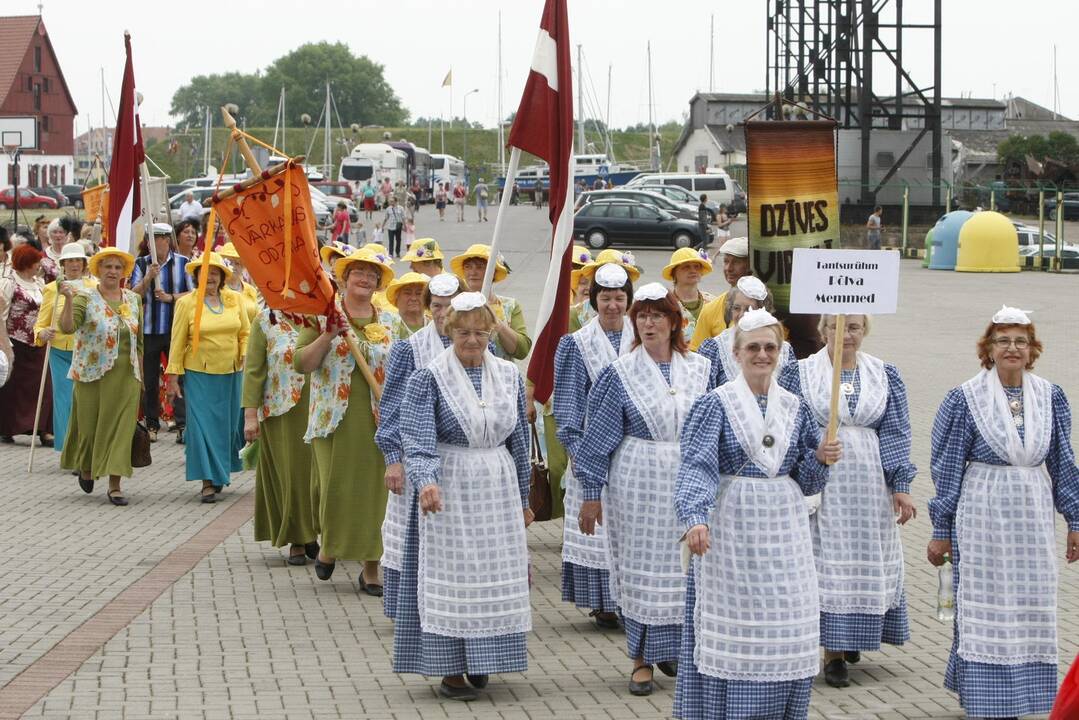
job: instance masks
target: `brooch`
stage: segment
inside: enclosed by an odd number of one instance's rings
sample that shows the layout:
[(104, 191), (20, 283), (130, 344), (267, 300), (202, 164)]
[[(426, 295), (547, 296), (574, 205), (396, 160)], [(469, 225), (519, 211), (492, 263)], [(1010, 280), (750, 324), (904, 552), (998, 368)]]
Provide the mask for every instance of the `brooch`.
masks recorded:
[(774, 437), (770, 434), (766, 434), (762, 439), (762, 443), (765, 448), (770, 448), (774, 445), (775, 441)]
[(855, 389), (853, 383), (849, 382), (843, 382), (840, 387), (843, 395), (848, 396), (853, 395)]

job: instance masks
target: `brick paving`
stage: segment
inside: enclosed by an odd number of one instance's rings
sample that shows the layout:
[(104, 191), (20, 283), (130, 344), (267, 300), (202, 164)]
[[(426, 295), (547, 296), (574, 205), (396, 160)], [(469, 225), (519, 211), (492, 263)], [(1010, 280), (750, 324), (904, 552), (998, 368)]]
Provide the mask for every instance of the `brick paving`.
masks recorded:
[[(357, 593), (358, 563), (341, 563), (329, 584), (315, 580), (312, 567), (287, 567), (282, 552), (251, 540), (251, 473), (237, 474), (223, 502), (208, 507), (197, 502), (197, 483), (183, 483), (182, 449), (165, 433), (154, 449), (154, 464), (124, 484), (132, 503), (127, 509), (108, 506), (102, 482), (92, 496), (83, 495), (50, 450), (41, 451), (30, 483), (25, 473), (27, 445), (0, 446), (0, 479), (6, 498), (0, 509), (8, 555), (0, 567), (0, 717), (17, 717), (25, 703), (47, 691), (23, 716), (34, 718), (426, 718), (669, 718), (674, 682), (659, 675), (654, 696), (634, 699), (625, 690), (628, 673), (623, 634), (595, 630), (583, 614), (559, 601), (560, 523), (535, 524), (529, 534), (534, 573), (534, 631), (529, 639), (530, 671), (495, 678), (479, 701), (466, 705), (438, 700), (433, 681), (390, 673), (392, 624), (382, 616), (380, 600)], [(1047, 348), (1037, 371), (1061, 385), (1074, 401), (1079, 397), (1079, 370), (1064, 351), (1079, 346), (1074, 317), (1079, 302), (1079, 278), (1031, 273), (985, 276), (923, 271), (915, 262), (903, 262), (903, 310), (895, 317), (878, 319), (864, 349), (899, 365), (910, 388), (918, 478), (913, 491), (922, 514), (903, 531), (913, 640), (904, 647), (869, 654), (850, 671), (854, 685), (841, 691), (816, 683), (810, 717), (836, 719), (962, 718), (956, 699), (940, 686), (952, 632), (935, 618), (936, 573), (923, 559), (930, 528), (924, 502), (932, 495), (928, 472), (928, 437), (933, 414), (945, 391), (974, 373), (973, 339), (1003, 301), (1033, 310)], [(520, 207), (512, 219), (517, 231), (505, 254), (515, 271), (503, 290), (535, 311), (544, 267), (540, 212)], [(1062, 669), (1079, 651), (1079, 567), (1063, 569), (1059, 599)], [(449, 223), (425, 227), (451, 251), (489, 237), (489, 226)], [(667, 249), (635, 251), (648, 279), (656, 277), (669, 254)], [(705, 280), (706, 289), (723, 289), (718, 272)]]

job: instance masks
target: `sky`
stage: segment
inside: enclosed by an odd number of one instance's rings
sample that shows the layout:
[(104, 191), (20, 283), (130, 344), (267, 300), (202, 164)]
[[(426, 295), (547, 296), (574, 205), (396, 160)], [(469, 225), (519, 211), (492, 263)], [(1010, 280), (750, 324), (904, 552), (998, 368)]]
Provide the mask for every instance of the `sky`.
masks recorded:
[[(461, 115), (467, 110), (469, 119), (494, 127), (498, 116), (498, 22), (502, 24), (502, 115), (516, 110), (534, 47), (543, 0), (393, 0), (317, 3), (238, 0), (210, 4), (139, 0), (42, 0), (44, 20), (78, 110), (77, 131), (100, 125), (102, 114), (101, 77), (116, 103), (123, 69), (123, 30), (131, 31), (136, 83), (145, 98), (140, 118), (149, 126), (174, 124), (168, 113), (173, 93), (196, 75), (230, 71), (253, 72), (305, 42), (340, 41), (384, 66), (385, 76), (413, 118)], [(714, 91), (747, 92), (764, 89), (767, 0), (568, 0), (571, 42), (582, 46), (587, 117), (606, 117), (609, 86), (611, 127), (649, 121), (647, 47), (650, 42), (655, 121), (681, 120), (695, 91), (709, 91), (710, 26), (714, 24)], [(1079, 23), (1079, 3), (1068, 0), (1027, 0), (1018, 11), (1016, 3), (999, 0), (944, 0), (943, 95), (1004, 98), (1009, 92), (1052, 108), (1053, 47), (1056, 43), (1061, 114), (1079, 120), (1079, 85), (1069, 74), (1079, 69), (1079, 45), (1071, 36)], [(931, 86), (932, 32), (922, 30), (919, 37), (907, 36), (905, 52), (909, 72), (920, 85)], [(931, 20), (932, 0), (905, 0), (907, 18)], [(38, 0), (4, 0), (4, 14), (37, 14)], [(453, 69), (452, 106), (442, 80)], [(876, 74), (877, 81), (889, 86), (884, 74)], [(105, 114), (115, 118), (106, 100)]]

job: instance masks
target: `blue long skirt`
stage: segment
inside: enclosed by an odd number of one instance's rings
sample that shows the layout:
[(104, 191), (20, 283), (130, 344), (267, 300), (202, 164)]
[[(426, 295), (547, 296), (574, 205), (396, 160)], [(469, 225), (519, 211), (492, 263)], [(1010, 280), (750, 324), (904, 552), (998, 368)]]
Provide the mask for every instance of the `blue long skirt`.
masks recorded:
[(382, 567), (383, 579), (383, 605), (384, 615), (393, 621), (396, 617), (397, 603), (400, 580), (400, 571), (392, 568)]
[(418, 613), (417, 593), (418, 569), (418, 494), (410, 488), (410, 509), (395, 612), (393, 672), (433, 676), (449, 676), (463, 674), (488, 674), (514, 672), (524, 672), (527, 668), (526, 634), (516, 633), (493, 637), (469, 638), (448, 637), (422, 631)]
[(693, 569), (687, 574), (686, 609), (683, 625), (673, 716), (682, 720), (803, 720), (807, 719), (813, 678), (779, 682), (734, 681), (703, 675), (698, 672), (694, 660), (695, 643), (694, 612), (696, 596)]
[(654, 664), (662, 662), (676, 662), (679, 658), (679, 648), (682, 629), (682, 624), (654, 625), (647, 625), (623, 616), (623, 621), (626, 635), (627, 653), (630, 658), (642, 657), (645, 664)]
[(184, 392), (187, 409), (185, 437), (186, 480), (191, 481), (209, 480), (216, 486), (230, 485), (230, 473), (243, 470), (238, 451), (243, 448), (241, 397), (242, 372), (223, 374), (211, 374), (188, 370), (185, 374)]
[(562, 601), (574, 603), (577, 607), (589, 609), (595, 612), (616, 612), (618, 608), (610, 593), (610, 579), (608, 570), (594, 568), (563, 561), (561, 579)]
[(881, 644), (902, 645), (910, 638), (909, 619), (906, 598), (904, 593), (897, 607), (889, 610), (883, 615), (878, 615), (859, 613), (845, 614), (821, 612), (820, 629), (820, 646), (831, 651), (875, 651), (880, 649)]
[(72, 381), (68, 376), (72, 361), (73, 353), (53, 347), (50, 351), (49, 358), (49, 369), (52, 387), (52, 420), (54, 440), (54, 449), (58, 452), (62, 451), (71, 411), (74, 386)]

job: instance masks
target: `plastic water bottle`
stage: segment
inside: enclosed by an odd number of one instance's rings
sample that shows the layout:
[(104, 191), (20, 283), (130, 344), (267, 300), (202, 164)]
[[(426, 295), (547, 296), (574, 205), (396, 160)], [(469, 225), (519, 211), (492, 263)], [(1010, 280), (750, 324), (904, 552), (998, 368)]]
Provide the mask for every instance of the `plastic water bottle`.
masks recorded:
[(950, 622), (954, 619), (955, 605), (955, 598), (953, 580), (953, 570), (950, 555), (944, 554), (945, 563), (938, 568), (937, 619), (942, 622)]

